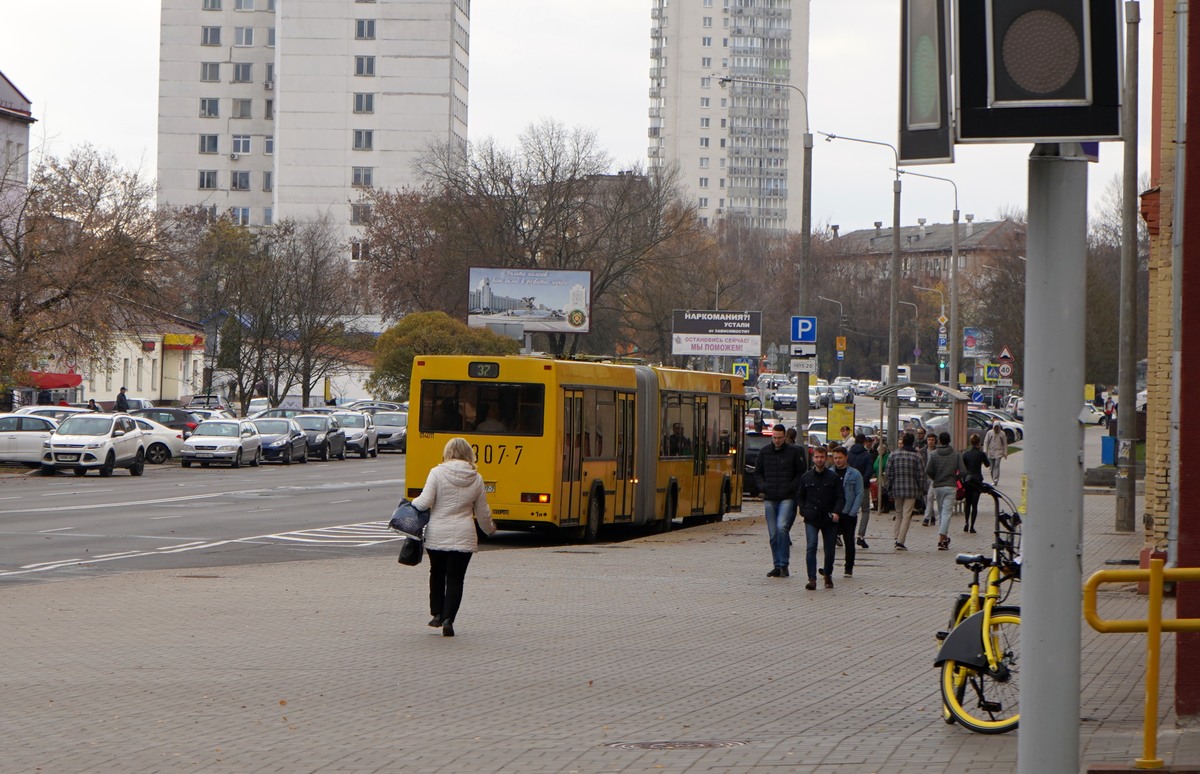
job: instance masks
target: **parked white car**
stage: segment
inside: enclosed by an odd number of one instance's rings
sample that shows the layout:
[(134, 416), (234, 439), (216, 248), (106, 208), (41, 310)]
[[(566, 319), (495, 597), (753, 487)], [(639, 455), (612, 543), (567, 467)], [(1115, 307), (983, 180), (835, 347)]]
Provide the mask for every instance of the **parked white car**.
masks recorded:
[(183, 431), (173, 429), (152, 420), (138, 416), (134, 416), (134, 421), (142, 432), (146, 448), (146, 462), (153, 464), (162, 464), (174, 457), (179, 456), (184, 440), (184, 435)]
[(252, 466), (259, 466), (262, 456), (262, 440), (257, 428), (251, 421), (234, 419), (210, 419), (200, 423), (189, 438), (185, 440), (181, 448), (181, 465), (186, 468), (196, 461), (204, 468), (213, 463), (226, 464), (236, 468), (247, 462)]
[(33, 415), (7, 414), (0, 414), (0, 462), (13, 462), (36, 466), (40, 465), (44, 444), (54, 432), (58, 423), (52, 418)]
[(1078, 417), (1079, 422), (1086, 425), (1097, 425), (1104, 424), (1106, 416), (1102, 410), (1089, 402), (1083, 404)]
[(145, 457), (145, 440), (133, 417), (126, 414), (116, 414), (86, 412), (65, 418), (51, 437), (44, 442), (41, 463), (43, 471), (49, 473), (59, 470), (70, 470), (77, 476), (83, 476), (90, 470), (97, 470), (102, 477), (111, 476), (115, 468), (127, 468), (132, 476), (141, 476), (144, 471)]

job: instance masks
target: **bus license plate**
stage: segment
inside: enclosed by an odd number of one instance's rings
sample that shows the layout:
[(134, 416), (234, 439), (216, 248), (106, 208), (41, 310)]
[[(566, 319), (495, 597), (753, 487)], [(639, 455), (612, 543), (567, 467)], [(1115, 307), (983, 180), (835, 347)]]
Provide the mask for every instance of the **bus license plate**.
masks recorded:
[(485, 493), (495, 493), (495, 486), (496, 486), (495, 482), (484, 482)]

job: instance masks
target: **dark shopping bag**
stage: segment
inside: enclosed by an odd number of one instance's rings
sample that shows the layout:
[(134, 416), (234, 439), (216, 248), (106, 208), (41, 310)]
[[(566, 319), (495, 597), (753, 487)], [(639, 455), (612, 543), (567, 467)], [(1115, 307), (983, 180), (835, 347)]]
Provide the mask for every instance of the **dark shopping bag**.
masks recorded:
[(429, 510), (418, 510), (408, 498), (403, 498), (396, 508), (389, 522), (389, 528), (398, 532), (412, 536), (420, 536), (423, 529), (429, 520)]
[(418, 566), (421, 562), (423, 551), (423, 541), (419, 538), (408, 536), (405, 539), (400, 551), (398, 559), (398, 563), (408, 566)]

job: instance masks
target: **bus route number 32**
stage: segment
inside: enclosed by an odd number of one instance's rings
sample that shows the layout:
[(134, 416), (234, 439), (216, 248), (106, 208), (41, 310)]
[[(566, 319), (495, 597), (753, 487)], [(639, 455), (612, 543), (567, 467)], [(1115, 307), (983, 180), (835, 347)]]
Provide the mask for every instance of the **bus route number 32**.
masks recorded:
[(501, 464), (508, 463), (514, 465), (518, 464), (523, 451), (523, 446), (519, 445), (510, 446), (505, 444), (494, 445), (490, 444), (480, 445), (473, 444), (472, 447), (475, 452), (477, 461), (486, 464)]

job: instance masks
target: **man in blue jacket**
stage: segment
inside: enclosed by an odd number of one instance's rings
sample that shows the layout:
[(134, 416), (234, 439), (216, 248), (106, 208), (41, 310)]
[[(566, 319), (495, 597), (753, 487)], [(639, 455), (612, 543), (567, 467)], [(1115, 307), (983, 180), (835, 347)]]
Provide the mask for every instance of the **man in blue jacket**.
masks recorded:
[(854, 540), (855, 530), (858, 520), (858, 512), (864, 499), (864, 485), (861, 471), (849, 465), (849, 452), (843, 447), (838, 447), (833, 452), (835, 471), (842, 481), (844, 498), (844, 507), (836, 522), (838, 534), (842, 537), (845, 552), (844, 577), (852, 577), (856, 553)]
[(824, 561), (821, 569), (825, 588), (833, 589), (832, 574), (838, 521), (845, 508), (844, 490), (841, 481), (836, 473), (826, 467), (827, 453), (826, 448), (818, 446), (813, 451), (813, 467), (801, 476), (797, 500), (798, 509), (805, 523), (806, 533), (806, 567), (808, 574), (807, 590), (816, 590), (816, 564), (817, 542), (819, 535), (824, 547)]
[(860, 433), (855, 436), (854, 443), (848, 448), (848, 464), (860, 472), (864, 491), (864, 495), (861, 506), (858, 512), (857, 546), (865, 549), (870, 548), (865, 539), (870, 516), (871, 500), (869, 493), (869, 485), (873, 474), (874, 458), (866, 444), (867, 440), (865, 434)]
[(796, 494), (801, 476), (807, 465), (806, 455), (802, 447), (786, 443), (784, 425), (776, 424), (772, 431), (772, 444), (759, 450), (755, 472), (755, 478), (764, 502), (764, 508), (774, 565), (773, 569), (767, 575), (774, 578), (789, 576), (788, 566), (790, 557), (790, 530), (796, 514)]

